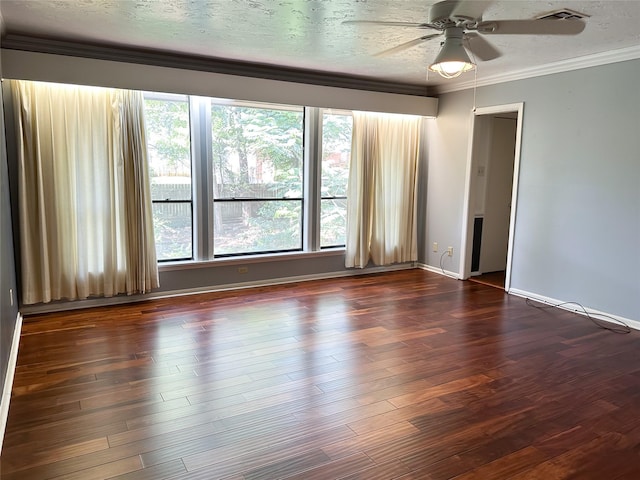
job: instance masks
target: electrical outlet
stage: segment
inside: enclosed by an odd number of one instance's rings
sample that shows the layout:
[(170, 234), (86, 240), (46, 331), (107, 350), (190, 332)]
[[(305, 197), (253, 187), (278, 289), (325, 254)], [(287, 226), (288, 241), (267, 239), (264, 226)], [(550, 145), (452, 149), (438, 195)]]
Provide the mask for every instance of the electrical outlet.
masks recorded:
[(433, 247), (432, 245), (433, 252), (437, 252), (438, 250), (438, 244), (437, 242), (433, 242)]
[(238, 267), (238, 273), (240, 274), (244, 274), (248, 273), (249, 269), (248, 267), (244, 266), (242, 267)]
[(10, 305), (13, 306), (14, 304), (14, 298), (13, 289), (11, 288), (9, 289), (10, 301)]
[(447, 253), (449, 257), (453, 256), (453, 247), (451, 246), (450, 245), (447, 249)]

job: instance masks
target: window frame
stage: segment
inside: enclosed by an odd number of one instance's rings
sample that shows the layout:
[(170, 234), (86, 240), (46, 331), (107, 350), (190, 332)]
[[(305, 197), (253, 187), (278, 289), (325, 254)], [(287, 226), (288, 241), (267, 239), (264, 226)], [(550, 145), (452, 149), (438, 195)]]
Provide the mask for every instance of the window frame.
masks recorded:
[[(188, 200), (173, 200), (167, 199), (157, 200), (151, 199), (152, 207), (157, 204), (189, 204), (190, 208), (191, 240), (191, 256), (187, 257), (176, 257), (156, 260), (160, 264), (174, 262), (186, 262), (195, 260), (195, 253), (196, 249), (194, 232), (195, 228), (194, 221), (194, 173), (193, 150), (193, 126), (191, 118), (191, 104), (189, 95), (144, 91), (143, 94), (143, 101), (154, 100), (172, 102), (183, 102), (187, 104), (189, 121), (190, 163), (190, 175), (191, 185), (190, 192), (192, 197)], [(147, 138), (150, 136), (145, 132)]]
[[(322, 126), (324, 113), (353, 116), (352, 110), (292, 105), (229, 99), (207, 96), (187, 95), (145, 91), (144, 98), (173, 101), (188, 101), (191, 151), (191, 200), (176, 200), (171, 203), (191, 203), (192, 245), (192, 258), (159, 259), (159, 264), (172, 269), (182, 266), (206, 264), (212, 262), (233, 262), (235, 258), (240, 262), (257, 261), (261, 258), (284, 258), (290, 255), (311, 255), (339, 253), (344, 250), (344, 245), (320, 245), (321, 200), (342, 199), (347, 196), (323, 197), (321, 193), (322, 173)], [(212, 144), (211, 110), (212, 104), (302, 112), (302, 195), (294, 197), (234, 197), (214, 199), (213, 151)], [(300, 248), (231, 253), (214, 254), (214, 211), (216, 202), (243, 202), (248, 201), (287, 201), (300, 202), (301, 208), (300, 230), (301, 234)], [(153, 202), (162, 204), (165, 200), (157, 200)]]
[[(347, 200), (348, 198), (346, 194), (343, 196), (322, 196), (322, 173), (324, 150), (323, 152), (324, 141), (324, 115), (339, 115), (348, 116), (353, 118), (353, 110), (324, 108), (320, 110), (320, 115), (318, 128), (319, 136), (317, 160), (319, 167), (319, 180), (320, 184), (319, 197), (318, 228), (319, 234), (321, 234), (321, 212), (322, 200)], [(322, 245), (320, 236), (318, 240), (318, 247), (320, 250), (341, 248), (345, 248), (346, 243), (331, 245)]]
[(213, 145), (213, 137), (211, 125), (211, 110), (214, 105), (267, 110), (276, 110), (298, 112), (302, 115), (301, 128), (302, 145), (301, 160), (301, 189), (302, 195), (297, 197), (255, 197), (251, 196), (233, 197), (216, 197), (213, 190), (214, 174), (213, 170), (212, 145), (209, 149), (211, 157), (209, 158), (211, 186), (211, 194), (209, 198), (215, 216), (215, 203), (271, 202), (295, 201), (299, 202), (301, 214), (299, 229), (300, 233), (300, 247), (245, 252), (223, 253), (215, 253), (215, 245), (216, 241), (213, 227), (216, 223), (212, 223), (212, 247), (210, 254), (211, 259), (234, 257), (242, 257), (269, 254), (295, 252), (304, 250), (304, 227), (305, 203), (304, 188), (306, 181), (306, 171), (305, 144), (304, 140), (306, 128), (305, 116), (306, 110), (304, 106), (300, 106), (239, 100), (232, 100), (210, 97), (208, 102), (209, 120), (208, 131), (210, 135), (209, 139)]

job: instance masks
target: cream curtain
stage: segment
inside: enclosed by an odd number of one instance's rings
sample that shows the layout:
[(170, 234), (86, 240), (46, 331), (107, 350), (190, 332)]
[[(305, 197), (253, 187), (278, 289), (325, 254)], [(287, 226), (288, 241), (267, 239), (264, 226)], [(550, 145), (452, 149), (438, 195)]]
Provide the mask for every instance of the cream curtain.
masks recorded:
[(347, 197), (347, 212), (346, 267), (364, 268), (371, 260), (376, 266), (417, 260), (417, 230), (416, 226), (417, 180), (421, 117), (376, 113), (354, 112), (351, 156)]
[(20, 237), (23, 303), (30, 304), (61, 299), (82, 299), (91, 296), (111, 296), (121, 293), (142, 293), (159, 286), (151, 212), (151, 202), (144, 131), (143, 100), (141, 92), (11, 80), (18, 138)]

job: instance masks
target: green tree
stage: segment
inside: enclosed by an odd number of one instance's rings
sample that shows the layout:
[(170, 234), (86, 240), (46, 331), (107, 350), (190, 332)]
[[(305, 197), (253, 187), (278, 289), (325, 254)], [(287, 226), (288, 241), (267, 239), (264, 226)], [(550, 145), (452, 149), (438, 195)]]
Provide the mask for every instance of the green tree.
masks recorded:
[[(291, 110), (222, 105), (213, 104), (211, 111), (214, 187), (214, 198), (246, 197), (259, 198), (302, 197), (303, 152), (302, 133), (303, 113), (299, 110)], [(224, 253), (299, 248), (301, 235), (300, 223), (301, 201), (242, 202), (242, 210), (237, 210), (237, 204), (219, 202), (215, 215), (216, 253)]]
[(172, 101), (148, 99), (145, 102), (145, 117), (147, 137), (147, 146), (151, 159), (152, 176), (158, 176), (162, 174), (177, 175), (190, 175), (191, 168), (189, 134), (189, 109), (187, 101)]
[[(322, 174), (321, 197), (346, 197), (349, 169), (349, 161), (351, 148), (352, 126), (352, 119), (351, 115), (331, 114), (325, 114), (323, 118), (322, 153)], [(320, 233), (322, 246), (344, 245), (346, 232), (346, 201), (342, 198), (324, 198), (321, 202), (321, 220)]]
[[(191, 200), (191, 164), (189, 118), (189, 106), (187, 101), (175, 101), (146, 98), (145, 103), (145, 114), (146, 134), (152, 195), (154, 231), (157, 256), (159, 260), (182, 258), (192, 258), (192, 229), (191, 206), (187, 203), (160, 203), (160, 201), (173, 200)], [(165, 178), (170, 177), (170, 182)]]

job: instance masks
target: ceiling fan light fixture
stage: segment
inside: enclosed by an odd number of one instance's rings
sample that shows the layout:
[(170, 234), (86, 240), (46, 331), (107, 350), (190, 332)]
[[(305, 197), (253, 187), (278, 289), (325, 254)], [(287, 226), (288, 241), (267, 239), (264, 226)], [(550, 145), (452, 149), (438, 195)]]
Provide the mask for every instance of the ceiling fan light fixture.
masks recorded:
[(447, 79), (455, 78), (459, 76), (463, 73), (473, 69), (476, 66), (473, 64), (464, 62), (456, 61), (448, 61), (434, 64), (429, 67), (430, 70), (439, 74), (443, 77)]
[(429, 67), (430, 71), (438, 73), (443, 77), (449, 79), (458, 77), (463, 73), (474, 69), (476, 65), (472, 63), (465, 49), (462, 44), (462, 39), (457, 37), (447, 37), (440, 52), (433, 63)]

